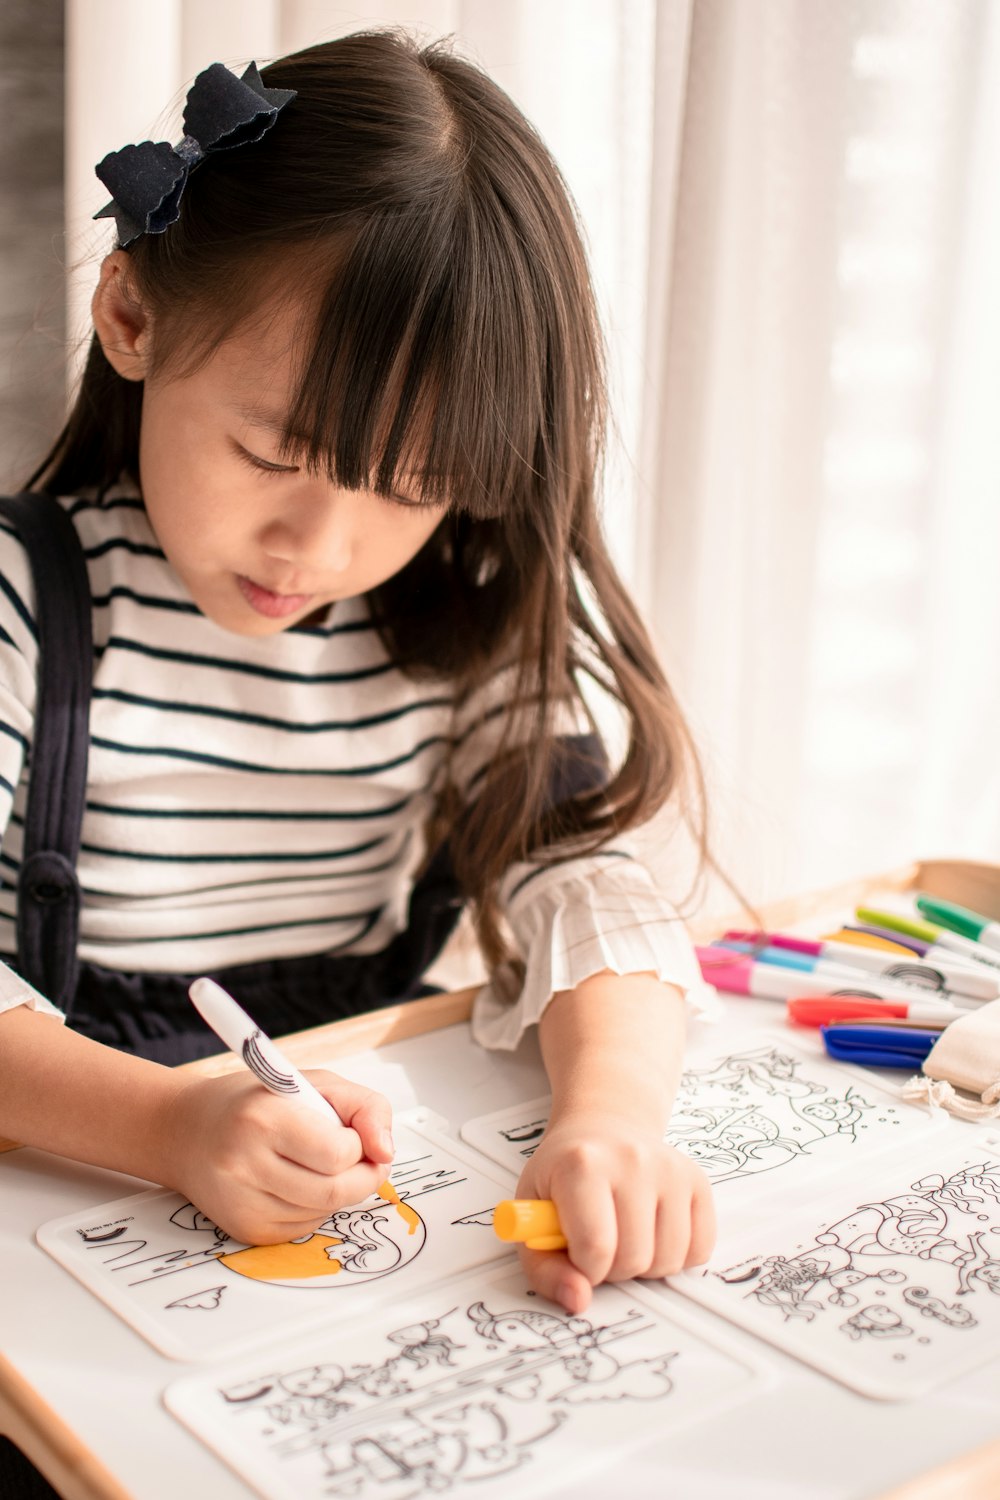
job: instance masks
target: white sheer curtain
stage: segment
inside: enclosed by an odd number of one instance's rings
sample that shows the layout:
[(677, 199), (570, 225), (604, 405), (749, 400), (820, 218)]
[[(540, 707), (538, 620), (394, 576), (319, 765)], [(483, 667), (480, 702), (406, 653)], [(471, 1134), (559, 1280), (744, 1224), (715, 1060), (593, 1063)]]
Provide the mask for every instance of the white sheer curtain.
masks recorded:
[(1000, 858), (1000, 581), (997, 570), (1000, 559), (1000, 230), (1000, 6), (989, 4), (975, 37), (980, 61), (970, 69), (973, 113), (968, 165), (955, 233), (952, 312), (942, 353), (942, 393), (936, 457), (931, 476), (926, 621), (922, 642), (923, 718), (917, 825), (922, 848)]
[(1000, 701), (992, 655), (1000, 640), (1000, 425), (994, 411), (1000, 384), (1000, 6), (982, 0), (482, 0), (340, 5), (304, 0), (67, 0), (67, 232), (71, 263), (70, 328), (82, 337), (88, 296), (109, 231), (89, 218), (103, 200), (92, 166), (109, 149), (147, 135), (174, 138), (186, 84), (207, 62), (259, 60), (370, 24), (404, 24), (428, 38), (449, 34), (516, 98), (553, 148), (582, 211), (609, 337), (616, 422), (609, 455), (606, 516), (614, 552), (652, 624), (708, 761), (718, 853), (754, 899), (935, 853), (1000, 858)]
[(1000, 512), (998, 257), (998, 8), (975, 0), (809, 0), (697, 0), (659, 5), (658, 163), (654, 173), (640, 542), (635, 579), (707, 755), (720, 854), (755, 900), (938, 853), (1000, 858), (1000, 699), (990, 658), (1000, 639), (995, 573)]

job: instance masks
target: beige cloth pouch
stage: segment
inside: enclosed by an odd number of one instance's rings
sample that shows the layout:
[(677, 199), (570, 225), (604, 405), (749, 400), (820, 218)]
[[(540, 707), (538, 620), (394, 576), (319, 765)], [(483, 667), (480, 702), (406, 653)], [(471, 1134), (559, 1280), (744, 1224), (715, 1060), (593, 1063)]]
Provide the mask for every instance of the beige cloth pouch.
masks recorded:
[(1000, 1002), (999, 998), (949, 1024), (924, 1061), (922, 1074), (909, 1079), (901, 1091), (906, 1100), (938, 1106), (957, 1117), (969, 1120), (1000, 1119)]

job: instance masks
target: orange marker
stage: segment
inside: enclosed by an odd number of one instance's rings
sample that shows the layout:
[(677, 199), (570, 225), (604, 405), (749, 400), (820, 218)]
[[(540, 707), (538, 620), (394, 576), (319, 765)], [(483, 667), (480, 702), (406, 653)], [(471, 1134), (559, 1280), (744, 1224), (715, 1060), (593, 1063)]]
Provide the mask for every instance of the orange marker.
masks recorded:
[(542, 1251), (567, 1248), (567, 1241), (562, 1232), (556, 1208), (552, 1200), (505, 1200), (497, 1205), (493, 1217), (493, 1227), (498, 1237), (503, 1241), (523, 1243), (530, 1249)]

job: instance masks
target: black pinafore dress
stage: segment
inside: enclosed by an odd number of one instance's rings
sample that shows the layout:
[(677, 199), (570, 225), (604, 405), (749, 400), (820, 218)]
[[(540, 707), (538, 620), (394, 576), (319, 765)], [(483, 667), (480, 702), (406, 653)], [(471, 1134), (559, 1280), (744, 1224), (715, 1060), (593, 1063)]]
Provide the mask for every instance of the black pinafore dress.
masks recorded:
[[(34, 573), (39, 650), (37, 701), (17, 905), (17, 955), (7, 959), (24, 979), (67, 1013), (67, 1025), (95, 1040), (170, 1066), (224, 1050), (187, 998), (195, 974), (122, 972), (79, 961), (77, 950), (81, 895), (76, 869), (85, 803), (93, 661), (92, 604), (85, 558), (73, 523), (52, 496), (35, 493), (0, 498), (0, 514), (15, 528), (25, 547)], [(411, 892), (407, 927), (381, 953), (366, 956), (317, 954), (245, 964), (215, 971), (210, 975), (233, 995), (267, 1034), (279, 1035), (350, 1016), (430, 992), (420, 980), (454, 928), (463, 904), (445, 843), (441, 845)]]

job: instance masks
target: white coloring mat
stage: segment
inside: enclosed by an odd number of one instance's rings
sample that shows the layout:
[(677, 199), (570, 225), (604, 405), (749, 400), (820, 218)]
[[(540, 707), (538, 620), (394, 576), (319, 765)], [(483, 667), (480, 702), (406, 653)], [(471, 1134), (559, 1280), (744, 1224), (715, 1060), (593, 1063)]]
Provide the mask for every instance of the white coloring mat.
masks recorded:
[(477, 1158), (427, 1124), (427, 1111), (398, 1118), (394, 1130), (397, 1152), (389, 1177), (402, 1203), (396, 1206), (374, 1194), (360, 1205), (335, 1211), (313, 1234), (283, 1245), (252, 1247), (233, 1240), (175, 1191), (154, 1189), (46, 1223), (36, 1233), (38, 1243), (162, 1353), (183, 1360), (215, 1359), (272, 1340), (311, 1329), (324, 1318), (341, 1320), (511, 1253), (492, 1231), (492, 1210), (504, 1191)]
[[(734, 1253), (714, 1257), (709, 1267), (675, 1276), (669, 1284), (700, 1303), (863, 1394), (886, 1399), (919, 1396), (1000, 1354), (1000, 1136), (983, 1133), (973, 1140), (964, 1132), (945, 1149), (938, 1143), (916, 1161), (910, 1149), (826, 1179), (813, 1190), (798, 1194), (796, 1207), (761, 1220)], [(1000, 1362), (992, 1386), (1000, 1388)]]
[(526, 1291), (522, 1276), (509, 1265), (427, 1291), (347, 1326), (332, 1326), (304, 1341), (178, 1380), (164, 1393), (167, 1408), (268, 1500), (408, 1500), (429, 1494), (523, 1499), (619, 1460), (624, 1452), (679, 1425), (711, 1417), (769, 1377), (756, 1363), (728, 1352), (724, 1335), (704, 1337), (632, 1284), (599, 1287), (585, 1317), (574, 1317)]

